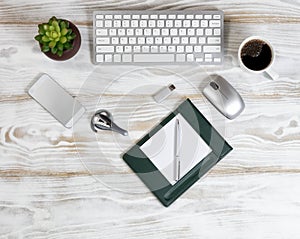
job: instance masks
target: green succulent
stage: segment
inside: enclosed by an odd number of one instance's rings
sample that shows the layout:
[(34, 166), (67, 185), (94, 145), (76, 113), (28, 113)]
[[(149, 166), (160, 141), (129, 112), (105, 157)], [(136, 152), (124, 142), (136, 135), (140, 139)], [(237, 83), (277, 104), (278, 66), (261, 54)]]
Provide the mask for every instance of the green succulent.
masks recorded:
[(43, 52), (47, 52), (51, 51), (52, 53), (57, 55), (61, 57), (64, 51), (73, 48), (73, 41), (76, 36), (76, 35), (69, 26), (69, 22), (57, 18), (53, 16), (53, 17), (49, 19), (48, 23), (39, 24), (38, 27), (38, 32), (39, 34), (34, 38), (41, 44), (41, 48)]

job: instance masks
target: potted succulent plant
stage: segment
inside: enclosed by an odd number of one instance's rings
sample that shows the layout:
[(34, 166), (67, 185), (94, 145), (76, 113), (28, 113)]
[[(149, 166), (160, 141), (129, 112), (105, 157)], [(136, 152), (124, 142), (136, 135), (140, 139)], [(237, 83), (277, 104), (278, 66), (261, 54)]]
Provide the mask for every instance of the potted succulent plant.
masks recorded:
[(46, 54), (50, 59), (61, 61), (69, 59), (75, 55), (78, 51), (80, 47), (81, 43), (81, 38), (80, 33), (77, 27), (72, 23), (67, 20), (62, 19), (58, 19), (55, 17), (51, 17), (47, 23), (43, 23), (38, 25), (38, 35), (34, 37), (39, 43), (42, 52)]

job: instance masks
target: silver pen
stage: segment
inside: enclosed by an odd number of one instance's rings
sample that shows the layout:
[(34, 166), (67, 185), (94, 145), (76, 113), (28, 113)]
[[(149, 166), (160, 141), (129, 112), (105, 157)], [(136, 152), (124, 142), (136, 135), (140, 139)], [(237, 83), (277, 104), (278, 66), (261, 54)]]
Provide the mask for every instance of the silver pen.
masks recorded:
[(178, 119), (176, 119), (175, 134), (175, 157), (174, 162), (175, 160), (174, 169), (175, 173), (174, 174), (174, 180), (178, 181), (180, 178), (180, 155), (181, 137), (181, 130), (180, 123)]

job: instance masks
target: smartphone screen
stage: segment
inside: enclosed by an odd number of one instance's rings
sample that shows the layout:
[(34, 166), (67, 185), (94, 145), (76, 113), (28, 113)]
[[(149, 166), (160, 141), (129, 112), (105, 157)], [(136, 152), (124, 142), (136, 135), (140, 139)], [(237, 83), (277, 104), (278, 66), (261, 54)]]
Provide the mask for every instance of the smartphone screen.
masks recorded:
[(51, 77), (44, 73), (31, 87), (28, 91), (29, 95), (51, 114), (61, 123), (67, 128), (71, 128), (79, 119), (85, 112), (85, 108), (73, 97), (55, 81)]

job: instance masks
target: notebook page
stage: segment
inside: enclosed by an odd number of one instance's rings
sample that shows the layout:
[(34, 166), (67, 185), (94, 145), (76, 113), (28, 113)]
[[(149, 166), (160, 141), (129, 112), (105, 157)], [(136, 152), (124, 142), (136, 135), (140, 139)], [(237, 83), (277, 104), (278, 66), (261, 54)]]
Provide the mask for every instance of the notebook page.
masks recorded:
[(177, 116), (170, 121), (154, 135), (140, 147), (141, 149), (152, 162), (158, 169), (166, 178), (172, 186), (176, 183), (175, 176), (175, 147), (176, 143), (175, 136), (176, 119), (178, 119), (180, 124), (181, 130), (180, 162), (180, 179), (212, 151), (211, 149), (191, 126), (183, 117), (181, 114), (177, 114)]

